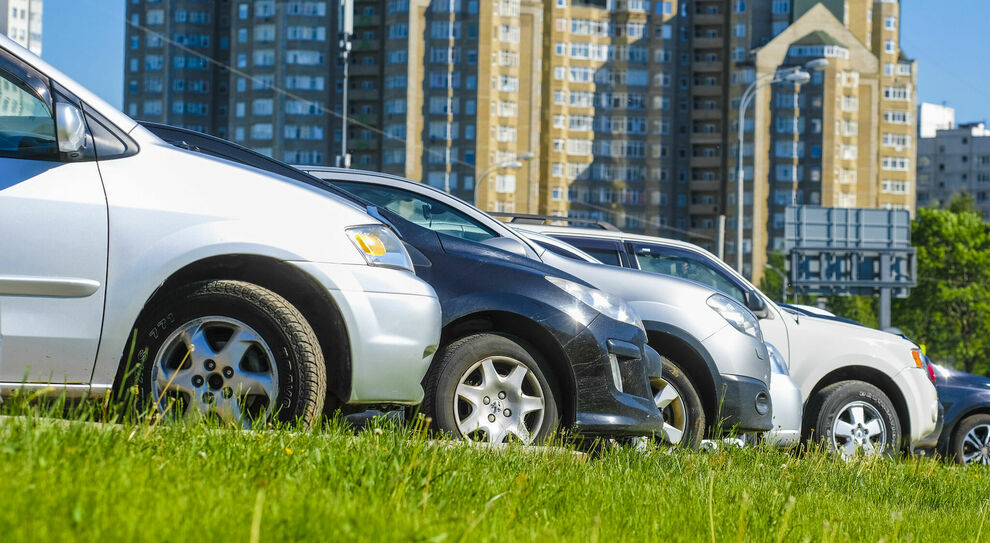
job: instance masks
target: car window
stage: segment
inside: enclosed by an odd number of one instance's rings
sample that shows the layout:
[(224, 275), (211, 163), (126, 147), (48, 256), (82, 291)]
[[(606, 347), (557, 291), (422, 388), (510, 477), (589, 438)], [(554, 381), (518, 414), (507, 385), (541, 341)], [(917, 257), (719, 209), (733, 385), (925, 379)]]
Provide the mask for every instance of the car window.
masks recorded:
[(592, 256), (604, 264), (613, 266), (622, 267), (619, 244), (614, 241), (552, 234), (552, 236), (578, 248)]
[(57, 155), (55, 120), (48, 102), (39, 97), (35, 91), (21, 79), (0, 66), (0, 157), (28, 159), (50, 159)]
[(393, 212), (409, 221), (434, 231), (472, 241), (481, 241), (498, 236), (497, 234), (469, 216), (439, 201), (408, 191), (392, 187), (358, 182), (332, 181), (333, 184), (373, 204)]
[(744, 291), (735, 284), (712, 268), (708, 266), (701, 260), (673, 251), (669, 251), (662, 247), (637, 245), (633, 247), (633, 254), (640, 269), (646, 271), (688, 279), (705, 285), (725, 293), (739, 301), (745, 304)]
[(560, 256), (571, 259), (583, 262), (587, 262), (587, 259), (581, 255), (558, 245), (540, 240), (529, 238), (531, 242)]

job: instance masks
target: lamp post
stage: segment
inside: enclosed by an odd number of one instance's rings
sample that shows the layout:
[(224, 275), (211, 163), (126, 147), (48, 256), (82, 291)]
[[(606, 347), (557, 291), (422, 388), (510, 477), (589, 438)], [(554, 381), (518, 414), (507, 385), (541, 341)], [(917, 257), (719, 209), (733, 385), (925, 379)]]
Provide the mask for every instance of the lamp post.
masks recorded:
[(523, 161), (527, 161), (531, 159), (535, 156), (531, 151), (518, 156), (512, 160), (494, 164), (482, 171), (475, 183), (474, 190), (474, 201), (475, 205), (479, 205), (478, 196), (480, 188), (490, 174), (499, 170), (508, 169), (519, 169), (524, 166)]
[[(740, 101), (738, 125), (738, 142), (737, 173), (736, 177), (737, 187), (736, 218), (736, 269), (738, 273), (743, 274), (743, 237), (744, 221), (743, 217), (744, 209), (744, 168), (743, 157), (745, 117), (747, 108), (754, 98), (757, 91), (765, 86), (781, 83), (803, 84), (811, 80), (809, 70), (822, 71), (828, 64), (827, 59), (820, 58), (809, 61), (802, 66), (788, 67), (760, 77), (753, 81), (745, 91)], [(754, 173), (756, 155), (754, 152)]]
[(782, 281), (781, 294), (781, 303), (787, 303), (787, 281), (786, 274), (775, 267), (765, 263), (764, 268), (770, 270), (774, 272), (780, 277)]

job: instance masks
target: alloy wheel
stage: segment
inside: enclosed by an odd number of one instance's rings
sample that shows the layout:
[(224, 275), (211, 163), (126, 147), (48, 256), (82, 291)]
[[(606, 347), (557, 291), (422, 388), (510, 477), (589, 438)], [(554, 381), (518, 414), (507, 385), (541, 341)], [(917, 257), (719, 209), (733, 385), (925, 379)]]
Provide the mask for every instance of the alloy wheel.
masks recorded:
[(544, 423), (546, 399), (536, 374), (520, 361), (509, 357), (493, 356), (476, 362), (459, 379), (452, 406), (457, 427), (463, 437), (498, 444), (513, 440), (526, 444), (531, 444)]
[(962, 447), (962, 458), (963, 464), (975, 464), (990, 465), (990, 425), (982, 424), (974, 427), (967, 433), (963, 440)]
[(844, 457), (851, 457), (858, 453), (870, 456), (882, 454), (888, 447), (888, 431), (880, 413), (876, 407), (869, 403), (861, 401), (854, 401), (843, 406), (838, 412), (832, 424), (832, 439), (834, 447)]
[(251, 426), (253, 420), (266, 419), (276, 404), (278, 388), (278, 374), (273, 353), (259, 333), (244, 323), (234, 319), (218, 316), (208, 316), (192, 320), (180, 326), (165, 340), (154, 361), (151, 376), (153, 399), (161, 412), (167, 412), (170, 403), (175, 402), (176, 414), (189, 418), (201, 416), (216, 416), (224, 422), (246, 428)]
[(655, 404), (663, 416), (663, 422), (662, 439), (673, 445), (678, 445), (682, 442), (687, 426), (687, 418), (685, 404), (680, 391), (672, 384), (661, 378), (656, 378), (651, 383)]

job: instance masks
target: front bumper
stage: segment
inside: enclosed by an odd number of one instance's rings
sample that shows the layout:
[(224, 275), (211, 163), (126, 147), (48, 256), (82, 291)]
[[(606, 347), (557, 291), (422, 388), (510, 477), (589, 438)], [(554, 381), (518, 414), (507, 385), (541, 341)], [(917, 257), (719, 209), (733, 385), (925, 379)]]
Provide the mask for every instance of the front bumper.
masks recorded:
[(938, 428), (939, 410), (939, 404), (935, 387), (931, 382), (924, 368), (908, 367), (894, 376), (893, 381), (903, 395), (907, 407), (910, 432), (904, 431), (905, 437), (905, 445), (911, 448), (917, 448), (929, 442), (929, 436)]
[[(934, 449), (939, 443), (944, 426), (945, 413), (943, 405), (939, 401), (938, 408), (938, 412), (935, 431), (933, 431), (916, 442), (911, 447), (912, 451), (921, 450)], [(947, 454), (949, 451), (943, 451)]]
[(770, 394), (772, 402), (772, 422), (773, 428), (765, 434), (764, 438), (768, 443), (780, 447), (791, 447), (799, 444), (801, 436), (803, 404), (800, 390), (788, 375), (777, 373), (771, 373)]
[(719, 393), (717, 423), (712, 427), (719, 428), (723, 431), (734, 430), (738, 432), (765, 431), (771, 430), (773, 426), (772, 417), (773, 407), (769, 389), (763, 381), (746, 376), (730, 375), (721, 375), (722, 384)]
[(432, 287), (409, 272), (372, 266), (292, 262), (325, 287), (342, 315), (347, 331), (350, 349), (351, 379), (347, 403), (356, 404), (381, 403), (416, 404), (422, 401), (424, 395), (421, 382), (429, 367), (438, 344), (441, 330), (441, 306)]
[[(648, 372), (659, 372), (661, 367), (659, 355), (646, 345), (646, 334), (637, 327), (600, 316), (563, 348), (574, 369), (576, 396), (574, 430), (581, 434), (608, 437), (647, 436), (659, 435), (663, 425), (663, 419), (653, 400), (648, 378)], [(621, 391), (613, 377), (611, 356), (615, 359), (621, 378)]]

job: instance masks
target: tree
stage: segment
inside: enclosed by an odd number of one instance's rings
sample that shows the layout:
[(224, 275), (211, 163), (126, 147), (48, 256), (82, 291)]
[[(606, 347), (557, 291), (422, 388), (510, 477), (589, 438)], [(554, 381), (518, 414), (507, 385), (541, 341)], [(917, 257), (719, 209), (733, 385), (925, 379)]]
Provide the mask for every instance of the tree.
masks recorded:
[(972, 208), (972, 199), (957, 198), (945, 209), (919, 209), (912, 227), (912, 241), (918, 252), (918, 283), (907, 299), (893, 301), (893, 322), (914, 340), (927, 345), (929, 355), (937, 362), (954, 365), (968, 372), (978, 369), (986, 371), (990, 357), (990, 228)]
[[(759, 289), (769, 298), (777, 302), (785, 302), (780, 298), (783, 291), (783, 278), (777, 273), (770, 270), (765, 270), (759, 282)], [(768, 254), (767, 265), (783, 273), (786, 268), (786, 258), (784, 254), (780, 252), (772, 252)]]

